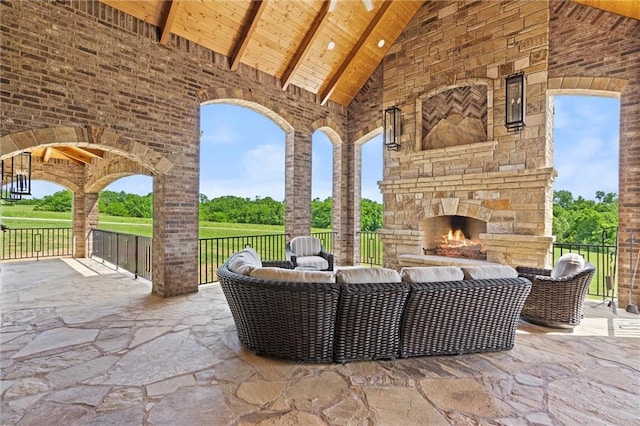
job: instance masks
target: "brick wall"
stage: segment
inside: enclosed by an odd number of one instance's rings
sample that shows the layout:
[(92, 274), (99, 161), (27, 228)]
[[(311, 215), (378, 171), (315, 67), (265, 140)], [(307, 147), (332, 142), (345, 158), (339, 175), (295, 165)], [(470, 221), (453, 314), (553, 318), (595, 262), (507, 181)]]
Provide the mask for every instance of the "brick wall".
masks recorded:
[[(640, 21), (570, 2), (553, 1), (550, 5), (551, 20), (550, 25), (549, 78), (557, 82), (552, 88), (565, 93), (584, 93), (620, 96), (619, 220), (620, 242), (618, 258), (619, 305), (624, 308), (629, 302), (629, 289), (632, 277), (631, 258), (635, 261), (640, 245)], [(640, 281), (637, 277), (631, 300), (633, 304), (640, 305)], [(630, 240), (633, 233), (636, 237), (634, 252), (630, 253)]]
[[(72, 0), (68, 1), (5, 1), (0, 4), (2, 19), (2, 120), (0, 124), (2, 155), (38, 145), (59, 143), (90, 144), (145, 165), (154, 174), (154, 225), (153, 270), (154, 292), (168, 296), (196, 291), (198, 279), (197, 252), (198, 224), (200, 103), (216, 100), (244, 101), (276, 111), (296, 131), (287, 140), (291, 156), (287, 173), (287, 232), (294, 234), (308, 232), (310, 219), (310, 175), (301, 171), (309, 170), (312, 123), (327, 118), (346, 130), (346, 109), (333, 103), (321, 107), (314, 95), (294, 86), (282, 91), (276, 79), (241, 64), (237, 73), (229, 71), (226, 58), (173, 35), (167, 47), (160, 45), (158, 29), (96, 1)], [(57, 138), (51, 128), (79, 128), (71, 140)]]

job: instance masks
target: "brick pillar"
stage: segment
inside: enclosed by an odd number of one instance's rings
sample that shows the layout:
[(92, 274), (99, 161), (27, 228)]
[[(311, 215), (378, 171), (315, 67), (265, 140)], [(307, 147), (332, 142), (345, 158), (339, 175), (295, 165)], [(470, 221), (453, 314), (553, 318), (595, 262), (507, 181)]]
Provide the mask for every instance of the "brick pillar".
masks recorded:
[(198, 196), (199, 184), (198, 177), (199, 167), (196, 156), (196, 161), (188, 166), (175, 167), (167, 174), (154, 176), (153, 183), (153, 204), (154, 214), (153, 223), (152, 272), (153, 292), (163, 297), (167, 297), (196, 292), (198, 291), (199, 270), (198, 261)]
[(352, 162), (350, 157), (353, 151), (352, 145), (345, 142), (343, 143), (334, 143), (333, 150), (333, 198), (332, 229), (334, 233), (334, 245), (333, 250), (335, 263), (342, 266), (347, 265), (353, 265), (354, 242), (353, 240), (355, 233), (353, 226), (352, 210), (353, 206), (353, 168), (349, 166)]
[(285, 195), (285, 231), (291, 238), (302, 235), (309, 235), (311, 230), (311, 132), (295, 130), (291, 133), (286, 135), (286, 152)]
[(98, 193), (85, 193), (83, 189), (79, 189), (73, 193), (73, 234), (74, 244), (73, 257), (79, 258), (83, 258), (90, 255), (90, 247), (88, 240), (90, 229), (98, 227)]

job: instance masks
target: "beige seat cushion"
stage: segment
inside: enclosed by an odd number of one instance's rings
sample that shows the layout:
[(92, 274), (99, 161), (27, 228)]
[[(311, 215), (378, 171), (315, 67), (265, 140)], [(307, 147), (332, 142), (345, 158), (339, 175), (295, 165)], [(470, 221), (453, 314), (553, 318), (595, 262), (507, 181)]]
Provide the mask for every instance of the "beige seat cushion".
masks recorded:
[(466, 266), (461, 268), (464, 274), (465, 280), (490, 279), (503, 278), (518, 278), (518, 272), (513, 267), (506, 265), (483, 265), (481, 266)]
[(327, 283), (336, 283), (336, 277), (334, 273), (321, 271), (303, 271), (271, 267), (261, 267), (259, 268), (255, 268), (249, 275), (253, 277), (276, 281), (291, 282)]
[(394, 270), (386, 268), (364, 267), (360, 267), (356, 268), (339, 269), (336, 274), (336, 281), (341, 284), (351, 284), (374, 283), (378, 283), (401, 282), (400, 274)]
[(302, 266), (303, 267), (314, 267), (320, 270), (326, 270), (329, 268), (329, 264), (327, 260), (320, 256), (300, 256), (296, 258), (296, 263), (298, 267)]
[(438, 282), (447, 281), (458, 281), (464, 279), (464, 273), (460, 267), (448, 266), (436, 266), (432, 267), (403, 267), (400, 272), (402, 281), (412, 283)]

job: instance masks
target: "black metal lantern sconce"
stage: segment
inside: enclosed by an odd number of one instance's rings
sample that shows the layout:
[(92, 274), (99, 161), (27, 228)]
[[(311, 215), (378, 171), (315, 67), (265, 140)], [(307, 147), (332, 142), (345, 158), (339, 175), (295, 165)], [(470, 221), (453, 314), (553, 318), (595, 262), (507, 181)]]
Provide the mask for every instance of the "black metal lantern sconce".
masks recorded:
[(401, 110), (397, 106), (393, 106), (385, 109), (383, 117), (384, 140), (383, 141), (388, 150), (398, 151), (400, 147), (401, 126), (400, 115)]
[(12, 202), (21, 200), (23, 195), (31, 195), (31, 154), (27, 151), (10, 158), (3, 160), (1, 166), (2, 174), (1, 199), (5, 201)]
[(510, 131), (519, 131), (523, 129), (525, 125), (526, 104), (525, 89), (525, 76), (523, 72), (520, 72), (506, 77), (506, 104), (505, 108), (506, 112), (505, 117), (505, 126)]

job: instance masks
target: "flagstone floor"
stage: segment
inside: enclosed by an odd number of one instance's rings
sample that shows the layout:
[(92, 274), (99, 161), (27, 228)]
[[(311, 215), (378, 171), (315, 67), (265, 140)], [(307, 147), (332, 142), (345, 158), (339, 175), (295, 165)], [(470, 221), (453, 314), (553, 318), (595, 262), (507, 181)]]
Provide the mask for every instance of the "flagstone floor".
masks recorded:
[(589, 302), (582, 325), (571, 331), (555, 330), (520, 322), (514, 350), (496, 353), (416, 358), (390, 361), (337, 364), (311, 364), (279, 361), (252, 355), (240, 345), (226, 301), (218, 284), (203, 286), (197, 294), (166, 299), (151, 295), (151, 284), (88, 259), (53, 259), (36, 261), (1, 264), (0, 306), (2, 318), (0, 334), (1, 400), (0, 424), (12, 425), (394, 425), (498, 424), (503, 425), (640, 425), (640, 318), (619, 308), (616, 316), (610, 307)]

